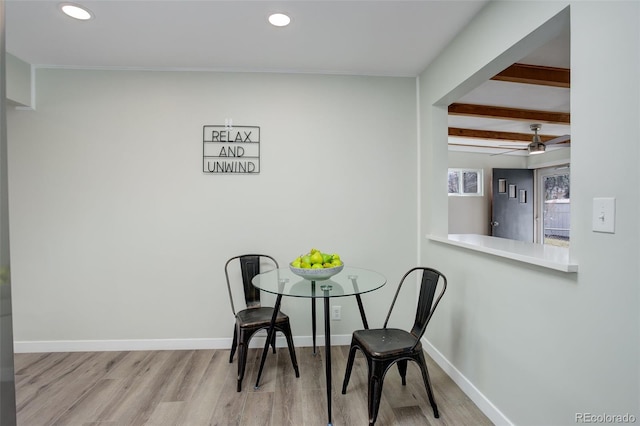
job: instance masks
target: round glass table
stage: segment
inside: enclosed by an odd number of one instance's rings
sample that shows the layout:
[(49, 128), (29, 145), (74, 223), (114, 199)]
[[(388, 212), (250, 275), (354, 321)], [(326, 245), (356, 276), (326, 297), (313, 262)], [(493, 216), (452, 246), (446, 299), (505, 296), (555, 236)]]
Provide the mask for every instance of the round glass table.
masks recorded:
[(357, 301), (364, 327), (369, 328), (360, 296), (361, 294), (377, 290), (386, 284), (386, 278), (380, 273), (366, 269), (345, 266), (342, 271), (326, 280), (309, 280), (296, 275), (288, 268), (281, 268), (258, 274), (253, 278), (252, 283), (258, 289), (277, 295), (271, 324), (263, 351), (255, 388), (258, 388), (265, 360), (268, 352), (269, 344), (272, 341), (276, 316), (280, 308), (281, 300), (283, 296), (306, 298), (312, 299), (312, 327), (314, 354), (316, 346), (316, 324), (315, 299), (324, 298), (325, 342), (325, 361), (327, 396), (328, 425), (332, 425), (331, 414), (331, 366), (330, 317), (329, 310), (331, 297), (355, 296)]
[(386, 282), (386, 278), (378, 272), (360, 268), (345, 266), (342, 271), (328, 279), (312, 281), (303, 278), (295, 274), (288, 268), (281, 268), (258, 274), (251, 283), (256, 287), (266, 292), (288, 296), (308, 298), (336, 297), (356, 295), (373, 291), (383, 286)]

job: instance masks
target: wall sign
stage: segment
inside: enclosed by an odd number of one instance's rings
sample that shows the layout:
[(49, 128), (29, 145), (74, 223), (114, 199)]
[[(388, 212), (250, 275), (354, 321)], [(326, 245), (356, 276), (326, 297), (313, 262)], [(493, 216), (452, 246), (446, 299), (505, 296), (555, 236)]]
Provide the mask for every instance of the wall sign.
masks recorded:
[(254, 126), (204, 125), (203, 130), (203, 172), (218, 174), (257, 174), (260, 170), (260, 127)]

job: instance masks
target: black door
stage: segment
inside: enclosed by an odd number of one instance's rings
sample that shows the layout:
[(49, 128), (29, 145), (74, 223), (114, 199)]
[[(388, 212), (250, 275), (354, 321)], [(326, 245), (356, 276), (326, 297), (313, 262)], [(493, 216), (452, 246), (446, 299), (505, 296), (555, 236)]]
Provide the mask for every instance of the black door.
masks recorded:
[(493, 169), (492, 186), (492, 236), (528, 242), (534, 242), (534, 224), (533, 191), (534, 185), (533, 170), (527, 169)]

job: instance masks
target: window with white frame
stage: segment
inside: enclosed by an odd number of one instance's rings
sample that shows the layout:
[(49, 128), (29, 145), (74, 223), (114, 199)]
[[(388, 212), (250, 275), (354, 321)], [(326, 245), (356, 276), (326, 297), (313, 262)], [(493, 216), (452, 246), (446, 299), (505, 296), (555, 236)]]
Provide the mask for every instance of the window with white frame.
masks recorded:
[(448, 196), (483, 196), (483, 169), (478, 169), (448, 168)]

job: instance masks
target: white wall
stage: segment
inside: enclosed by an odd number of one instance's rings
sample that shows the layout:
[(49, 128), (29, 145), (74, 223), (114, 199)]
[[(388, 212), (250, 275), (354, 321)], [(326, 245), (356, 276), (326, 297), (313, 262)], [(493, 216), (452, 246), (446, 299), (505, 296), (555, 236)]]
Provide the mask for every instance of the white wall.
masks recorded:
[[(571, 92), (572, 138), (572, 202), (571, 257), (580, 265), (578, 274), (558, 272), (423, 239), (422, 261), (436, 266), (449, 276), (449, 290), (434, 317), (426, 337), (451, 368), (496, 409), (495, 419), (520, 425), (576, 425), (576, 413), (622, 415), (628, 412), (640, 419), (639, 364), (640, 355), (639, 302), (639, 197), (638, 184), (640, 93), (640, 4), (636, 2), (499, 2), (491, 3), (420, 77), (423, 194), (421, 226), (424, 234), (447, 235), (446, 195), (443, 190), (446, 164), (446, 104), (555, 35), (558, 24), (568, 25), (566, 13), (549, 21), (570, 3), (572, 87)], [(591, 232), (591, 199), (602, 196), (616, 197), (616, 234)], [(534, 31), (544, 23), (544, 31)]]
[[(381, 325), (398, 278), (416, 263), (417, 193), (416, 79), (335, 76), (39, 69), (37, 75), (37, 111), (9, 111), (10, 201), (15, 337), (18, 347), (30, 349), (27, 343), (162, 339), (230, 339), (233, 321), (227, 295), (223, 267), (228, 257), (246, 252), (265, 252), (274, 255), (282, 265), (313, 247), (341, 254), (346, 264), (379, 270), (391, 284), (363, 298), (371, 326)], [(232, 118), (234, 125), (261, 126), (261, 172), (257, 175), (210, 175), (202, 172), (202, 125), (224, 124), (225, 118)], [(309, 301), (285, 298), (282, 309), (292, 316), (295, 336), (310, 336)], [(347, 335), (361, 324), (355, 300), (351, 298), (332, 301), (342, 306), (343, 321), (332, 323), (332, 334)], [(401, 304), (413, 306), (413, 292), (408, 292)]]

